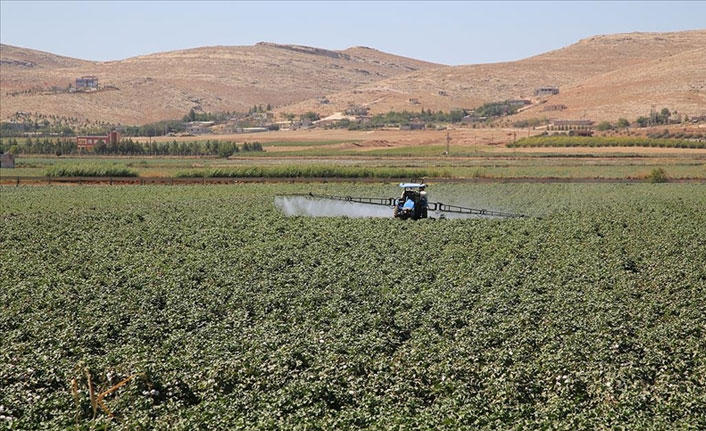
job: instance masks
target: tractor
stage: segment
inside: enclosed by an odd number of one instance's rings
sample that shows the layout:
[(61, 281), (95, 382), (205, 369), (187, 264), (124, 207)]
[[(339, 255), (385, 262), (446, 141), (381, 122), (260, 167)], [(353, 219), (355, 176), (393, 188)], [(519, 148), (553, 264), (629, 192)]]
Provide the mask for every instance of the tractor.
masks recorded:
[(427, 185), (423, 183), (400, 183), (399, 187), (403, 189), (400, 198), (357, 197), (345, 196), (317, 195), (312, 193), (304, 195), (293, 195), (313, 199), (334, 200), (360, 204), (386, 206), (392, 208), (394, 217), (403, 220), (416, 220), (429, 218), (429, 211), (435, 214), (441, 219), (445, 218), (445, 214), (462, 214), (480, 217), (511, 218), (525, 217), (525, 215), (512, 213), (464, 207), (445, 204), (438, 202), (428, 202), (426, 189)]

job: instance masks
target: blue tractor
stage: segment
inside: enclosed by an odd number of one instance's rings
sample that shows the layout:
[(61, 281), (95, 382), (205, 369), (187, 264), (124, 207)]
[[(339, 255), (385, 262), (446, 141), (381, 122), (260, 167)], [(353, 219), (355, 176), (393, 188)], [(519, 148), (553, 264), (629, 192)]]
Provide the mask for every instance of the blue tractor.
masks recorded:
[(400, 198), (396, 200), (393, 212), (395, 218), (399, 218), (403, 220), (410, 219), (416, 220), (428, 217), (428, 203), (425, 189), (427, 185), (419, 183), (402, 183), (398, 186), (404, 189)]
[(360, 197), (342, 196), (317, 195), (310, 193), (306, 195), (292, 195), (313, 199), (322, 199), (391, 207), (395, 218), (416, 220), (428, 218), (430, 211), (440, 218), (445, 218), (445, 213), (465, 214), (470, 216), (504, 218), (526, 217), (525, 215), (482, 209), (478, 209), (445, 204), (438, 202), (428, 202), (425, 183), (400, 183), (399, 187), (404, 190), (399, 198)]

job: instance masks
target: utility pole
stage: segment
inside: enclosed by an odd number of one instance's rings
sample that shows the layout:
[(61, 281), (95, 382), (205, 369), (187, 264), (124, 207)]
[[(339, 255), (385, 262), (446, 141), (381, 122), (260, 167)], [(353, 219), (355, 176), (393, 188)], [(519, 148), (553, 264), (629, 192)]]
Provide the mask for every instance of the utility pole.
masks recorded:
[(446, 138), (446, 155), (449, 155), (450, 153), (450, 142), (451, 140), (450, 133), (451, 132), (447, 131)]

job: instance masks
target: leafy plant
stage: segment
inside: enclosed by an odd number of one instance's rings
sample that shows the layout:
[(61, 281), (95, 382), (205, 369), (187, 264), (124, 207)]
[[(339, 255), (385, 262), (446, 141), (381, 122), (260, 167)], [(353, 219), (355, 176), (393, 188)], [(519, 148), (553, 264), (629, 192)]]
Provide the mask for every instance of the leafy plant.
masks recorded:
[(706, 420), (706, 333), (705, 294), (706, 189), (700, 184), (435, 184), (428, 189), (432, 200), (526, 213), (543, 217), (505, 220), (476, 219), (408, 222), (386, 219), (285, 217), (273, 204), (275, 195), (307, 192), (355, 196), (387, 196), (399, 192), (393, 184), (245, 184), (216, 186), (0, 187), (0, 423), (7, 429), (109, 429), (114, 430), (151, 429), (470, 429), (700, 429)]

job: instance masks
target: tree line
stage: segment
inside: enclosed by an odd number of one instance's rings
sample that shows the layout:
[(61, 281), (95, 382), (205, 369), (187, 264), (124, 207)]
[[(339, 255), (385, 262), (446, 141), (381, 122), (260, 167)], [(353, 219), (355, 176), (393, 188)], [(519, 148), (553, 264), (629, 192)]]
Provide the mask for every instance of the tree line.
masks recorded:
[(151, 142), (147, 143), (137, 142), (130, 139), (125, 139), (113, 144), (102, 142), (97, 145), (91, 150), (79, 149), (75, 140), (59, 139), (41, 139), (33, 140), (29, 137), (23, 144), (12, 138), (8, 140), (0, 140), (0, 149), (4, 152), (9, 152), (15, 154), (54, 154), (58, 156), (62, 155), (79, 154), (122, 155), (162, 155), (185, 156), (212, 156), (227, 157), (240, 152), (260, 152), (265, 151), (259, 142), (247, 142), (240, 144), (230, 141), (209, 140), (205, 141), (178, 142), (174, 140), (170, 142)]

